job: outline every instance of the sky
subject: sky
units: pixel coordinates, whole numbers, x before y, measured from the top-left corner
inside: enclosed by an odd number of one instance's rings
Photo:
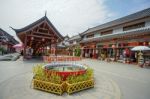
[[[89,28],[95,27],[96,26],[113,20],[133,13],[150,7],[150,0],[0,0],[0,28],[1,28],[7,32],[12,35],[18,40],[18,39],[15,33],[10,27],[10,26],[16,29],[19,29],[24,27],[30,24],[39,19],[45,15],[45,11],[47,11],[47,16],[49,19],[57,29],[63,36],[69,35],[70,37],[78,34],[81,33]]]

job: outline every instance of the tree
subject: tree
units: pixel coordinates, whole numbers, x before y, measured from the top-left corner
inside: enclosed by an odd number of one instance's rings
[[[0,47],[0,52],[3,56],[4,50],[4,48],[2,47]]]
[[[75,50],[75,56],[80,56],[81,55],[81,51],[80,47],[76,47]]]

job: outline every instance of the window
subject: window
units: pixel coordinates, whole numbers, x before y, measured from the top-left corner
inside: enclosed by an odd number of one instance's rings
[[[112,34],[113,30],[109,30],[101,32],[101,36],[102,35]]]
[[[71,44],[73,44],[73,41],[68,42]]]
[[[90,38],[94,37],[94,34],[90,34],[92,35],[88,35],[85,37]]]
[[[123,31],[125,31],[135,29],[143,27],[145,27],[145,22],[141,22],[141,23],[131,25],[123,27]]]

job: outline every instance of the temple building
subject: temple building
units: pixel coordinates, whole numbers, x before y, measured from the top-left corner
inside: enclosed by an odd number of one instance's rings
[[[131,48],[142,45],[149,46],[150,46],[150,8],[143,10],[129,15],[115,20],[111,21],[95,27],[91,28],[80,34],[82,38],[82,39],[80,42],[80,44],[82,52],[82,57],[99,58],[103,60],[107,59],[105,58],[110,58],[115,61],[123,60],[123,57],[130,58],[133,62],[134,60],[133,56],[134,58],[135,53],[131,51]]]
[[[54,26],[47,17],[46,14],[45,16],[29,25],[20,29],[16,29],[12,28],[16,33],[19,39],[20,39],[24,46],[24,50],[23,52],[24,58],[31,58],[31,56],[41,56],[45,55],[52,54],[56,55],[57,53],[57,44],[61,42],[64,38],[63,37]]]
[[[15,52],[15,49],[13,48],[14,45],[20,43],[14,37],[2,29],[0,28],[0,49],[1,49],[1,51],[0,51],[1,53],[0,54],[2,54],[2,51],[4,55],[5,53],[12,53],[12,52]],[[2,50],[3,50],[3,51]]]

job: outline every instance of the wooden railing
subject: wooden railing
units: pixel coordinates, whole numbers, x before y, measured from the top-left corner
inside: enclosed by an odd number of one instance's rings
[[[52,62],[56,62],[59,61],[57,62],[62,61],[79,61],[83,58],[79,57],[73,56],[43,56],[43,61],[48,63]]]

